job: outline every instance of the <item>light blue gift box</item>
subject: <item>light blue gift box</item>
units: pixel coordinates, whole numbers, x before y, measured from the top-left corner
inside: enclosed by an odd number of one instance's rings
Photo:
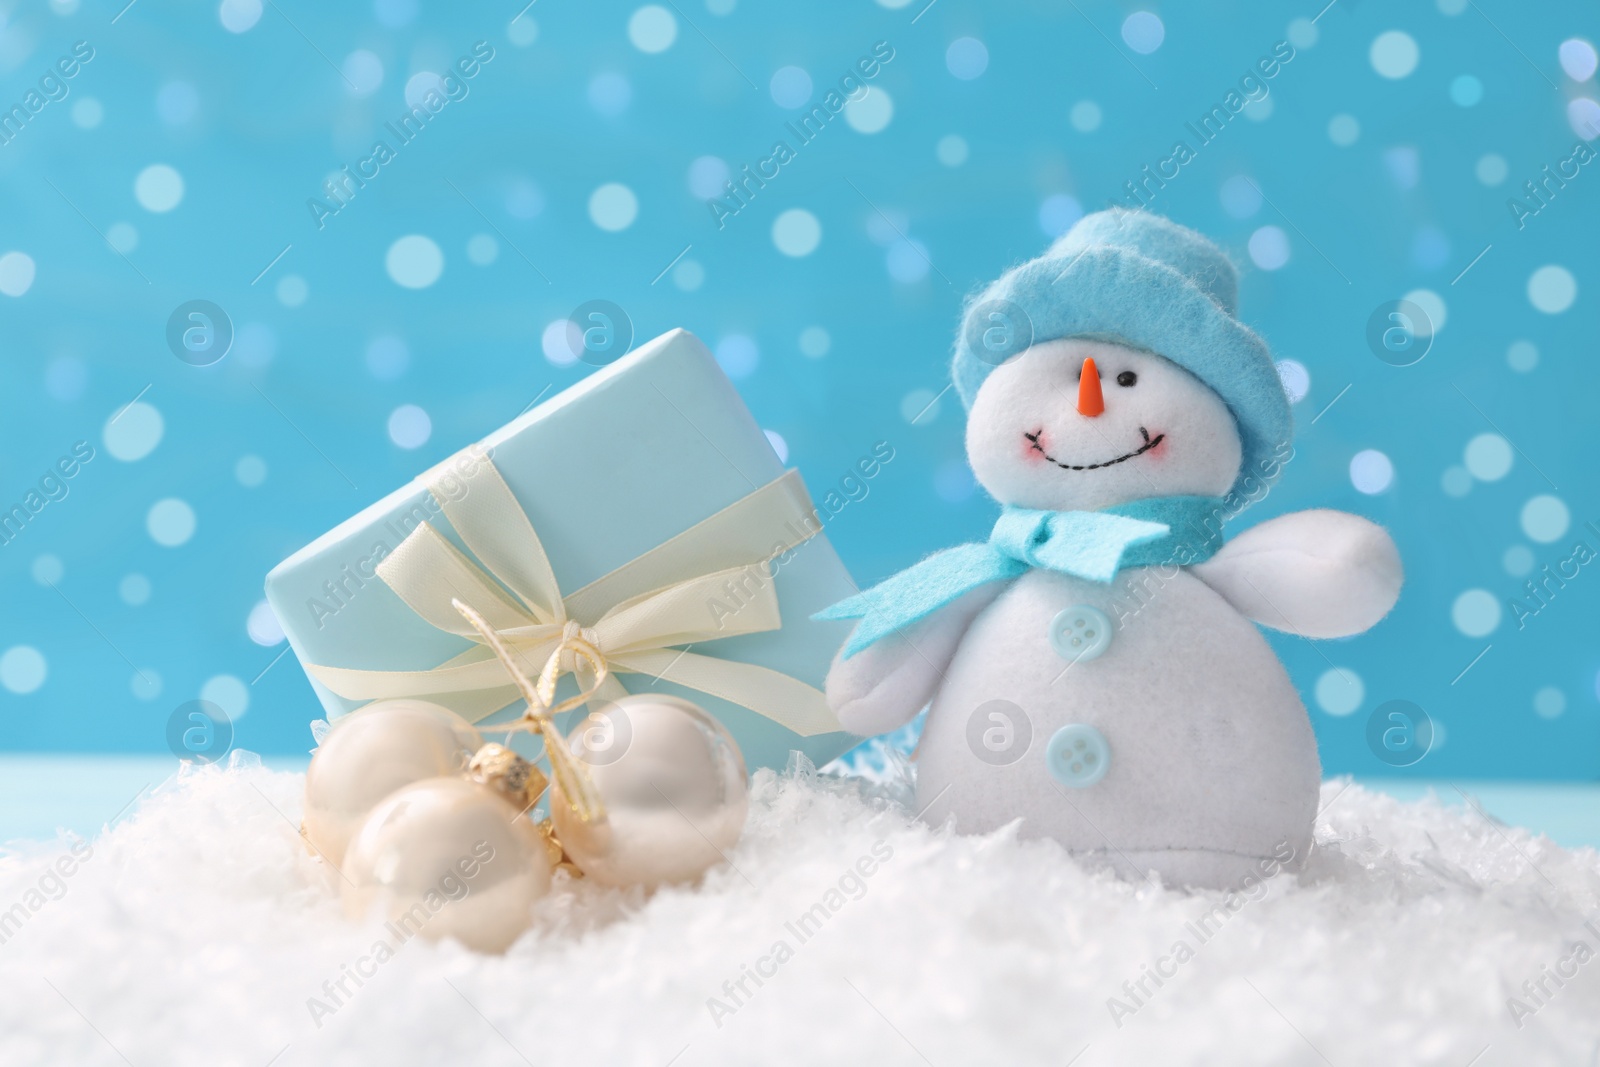
[[[497,430],[480,443],[538,533],[561,591],[569,595],[779,478],[785,471],[772,446],[707,348],[691,334],[677,329],[653,340]],[[265,592],[301,664],[374,671],[413,671],[434,668],[472,647],[468,640],[430,625],[375,573],[374,567],[424,520],[469,557],[470,553],[420,476],[296,553],[268,574]],[[695,653],[767,667],[820,690],[834,654],[848,635],[850,623],[812,621],[811,614],[855,592],[851,578],[824,535],[816,533],[772,566],[782,625],[777,630],[699,641]],[[616,676],[629,693],[662,692],[691,700],[718,718],[733,733],[749,766],[783,767],[793,749],[820,765],[845,751],[854,740],[842,731],[802,736],[753,710],[649,674],[625,673]],[[332,691],[307,672],[331,721],[361,705]],[[512,708],[484,719],[490,724],[516,717]],[[569,676],[562,692],[575,691]]]

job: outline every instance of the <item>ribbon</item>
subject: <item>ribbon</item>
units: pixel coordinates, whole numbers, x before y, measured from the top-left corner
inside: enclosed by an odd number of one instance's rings
[[[1198,496],[1149,498],[1097,511],[1046,511],[1005,506],[987,542],[971,543],[938,552],[881,583],[811,616],[818,620],[862,619],[843,650],[847,657],[924,618],[973,589],[990,582],[1014,579],[1032,568],[1042,568],[1101,583],[1109,583],[1123,567],[1155,565],[1181,557],[1182,566],[1208,560],[1221,547],[1220,517],[1226,512],[1224,499]]]
[[[605,703],[628,694],[614,673],[647,673],[740,705],[806,737],[842,730],[819,690],[773,669],[691,652],[676,646],[781,628],[781,617],[769,561],[811,538],[820,529],[802,480],[793,470],[564,598],[540,539],[500,472],[487,457],[473,456],[462,493],[459,466],[447,461],[424,476],[424,483],[475,560],[423,521],[377,566],[377,574],[413,611],[436,628],[472,641],[475,646],[431,669],[384,671],[307,664],[308,671],[333,692],[351,701],[426,696],[477,722],[514,702],[521,694],[481,635],[452,605],[457,599],[479,613],[512,658],[528,675],[542,676],[550,663],[575,674],[587,695]],[[736,607],[725,602],[730,585],[737,593]]]

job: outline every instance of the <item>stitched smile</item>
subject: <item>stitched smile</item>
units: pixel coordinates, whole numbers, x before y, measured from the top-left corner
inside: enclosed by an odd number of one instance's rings
[[[1084,465],[1075,465],[1059,461],[1045,452],[1039,441],[1043,434],[1043,429],[1033,433],[1024,433],[1024,438],[1030,441],[1032,450],[1036,451],[1048,461],[1063,469],[1078,471],[1099,469],[1117,464],[1136,457],[1158,446],[1164,439],[1165,434],[1158,434],[1152,439],[1147,429],[1141,426],[1140,431],[1145,443],[1138,449],[1104,462]]]

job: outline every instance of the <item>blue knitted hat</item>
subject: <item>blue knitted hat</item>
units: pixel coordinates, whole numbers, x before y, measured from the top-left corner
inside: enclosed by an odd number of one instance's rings
[[[1114,209],[1086,215],[1041,256],[1008,271],[967,303],[951,369],[955,387],[969,410],[983,380],[994,367],[1036,343],[1075,336],[1110,341],[1162,355],[1190,371],[1223,399],[1237,423],[1244,452],[1236,491],[1250,478],[1258,485],[1271,482],[1282,464],[1270,460],[1293,437],[1290,406],[1265,341],[1237,320],[1237,272],[1223,251],[1203,235],[1149,212]]]

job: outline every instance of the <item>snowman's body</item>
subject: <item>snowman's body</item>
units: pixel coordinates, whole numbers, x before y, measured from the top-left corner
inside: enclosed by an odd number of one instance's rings
[[[1111,586],[1044,570],[1031,571],[1007,587],[967,628],[932,702],[916,761],[918,805],[934,823],[953,816],[958,831],[986,833],[1021,817],[1020,835],[1052,838],[1090,861],[1139,877],[1152,868],[1173,884],[1235,885],[1265,860],[1303,858],[1308,852],[1320,780],[1316,743],[1305,711],[1287,674],[1253,623],[1188,570],[1142,568],[1124,571]],[[1082,788],[1057,781],[1047,761],[1046,746],[1058,729],[1082,723],[1102,734],[1110,753],[1103,779]],[[1047,632],[1061,611],[1082,605],[1098,608],[1114,623],[1110,644],[1092,660],[1070,662],[1055,652]],[[1124,592],[1129,585],[1142,591],[1137,601]],[[1219,677],[1231,679],[1227,686],[1206,683]]]

